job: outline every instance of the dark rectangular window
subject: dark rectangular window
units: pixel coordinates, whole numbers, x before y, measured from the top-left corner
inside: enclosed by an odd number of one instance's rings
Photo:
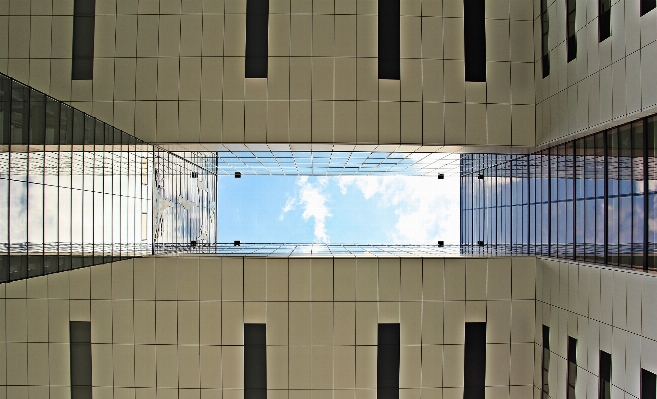
[[[577,47],[576,28],[575,24],[576,18],[576,0],[566,0],[567,6],[567,39],[566,37],[567,45],[567,61],[569,62],[575,59],[577,55]]]
[[[7,145],[11,143],[10,130],[10,118],[11,112],[10,108],[12,92],[11,89],[11,82],[9,78],[0,74],[0,144]]]
[[[268,66],[268,30],[269,0],[247,0],[246,27],[245,74],[245,78],[267,78]]]
[[[549,24],[548,5],[547,0],[540,0],[541,10],[541,39],[542,59],[541,57],[542,65],[542,78],[548,77],[550,72],[549,49],[548,37],[549,35]]]
[[[93,80],[94,35],[95,27],[95,0],[74,0],[73,34],[72,59],[72,80]]]
[[[645,369],[641,369],[641,382],[640,380],[641,388],[641,395],[640,399],[657,399],[657,379],[655,374]]]
[[[377,368],[377,399],[399,399],[399,378],[400,356],[400,324],[396,323],[392,324],[378,324]]]
[[[603,41],[610,37],[612,33],[611,30],[611,0],[598,0],[599,8],[598,29],[599,27],[599,42]]]
[[[485,0],[464,0],[464,46],[465,80],[475,82],[486,82],[486,46],[485,23]]]
[[[71,388],[71,399],[92,399],[92,364],[91,341],[91,323],[82,321],[70,321],[70,366]]]
[[[612,371],[611,354],[600,350],[599,365],[599,399],[611,399],[611,375]]]
[[[244,399],[266,399],[267,395],[266,332],[266,324],[244,324]]]
[[[549,337],[550,331],[548,326],[544,325],[542,327],[542,340],[543,344],[542,361],[542,399],[550,399],[549,392],[549,374],[550,352]]]
[[[640,15],[642,16],[647,13],[656,8],[657,4],[656,5],[657,1],[655,0],[641,0],[640,7]]]
[[[485,382],[486,360],[486,322],[465,322],[465,329],[464,367],[464,398],[475,399],[485,399]]]
[[[575,387],[576,383],[577,375],[577,363],[576,359],[577,343],[577,339],[569,336],[568,338],[567,359],[568,363],[567,376],[567,399],[576,399]]]
[[[400,0],[378,0],[378,74],[379,79],[383,79],[400,80]]]

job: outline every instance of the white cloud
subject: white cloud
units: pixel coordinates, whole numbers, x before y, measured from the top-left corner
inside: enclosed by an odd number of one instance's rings
[[[328,179],[324,177],[318,178],[316,186],[309,182],[307,176],[297,178],[297,183],[300,187],[299,198],[299,203],[304,207],[304,211],[302,217],[306,220],[314,217],[314,232],[315,240],[321,242],[328,243],[330,240],[326,230],[325,219],[332,216],[326,205],[327,197],[323,192],[328,183]]]
[[[459,244],[460,215],[459,205],[459,176],[448,176],[443,180],[427,177],[416,177],[400,176],[388,177],[350,176],[337,178],[342,194],[346,194],[349,187],[353,185],[358,188],[366,199],[377,199],[382,207],[395,207],[395,213],[398,217],[394,232],[390,233],[394,243],[405,244],[432,244],[440,239],[449,244]]]
[[[296,208],[297,201],[296,197],[288,197],[288,198],[280,216],[279,215],[279,220],[283,221],[284,217],[285,213],[286,213]]]

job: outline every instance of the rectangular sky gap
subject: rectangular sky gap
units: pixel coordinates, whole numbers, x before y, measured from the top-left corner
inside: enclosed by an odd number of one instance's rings
[[[245,78],[267,78],[268,68],[268,30],[269,0],[247,0],[246,27],[245,73]]]
[[[92,369],[91,336],[91,323],[83,321],[70,321],[70,366],[71,388],[71,399],[92,399]]]
[[[95,0],[75,0],[74,5],[73,28],[72,63],[72,80],[93,80],[94,37],[95,27]]]
[[[465,61],[465,80],[475,82],[486,82],[486,46],[485,23],[485,0],[464,0],[464,39]]]
[[[465,329],[464,366],[464,398],[473,399],[485,399],[485,394],[486,351],[486,322],[465,322]]]
[[[400,0],[378,0],[378,78],[383,79],[400,80]]]
[[[266,324],[244,324],[244,399],[267,399],[267,372],[266,349]]]
[[[400,324],[396,323],[378,324],[377,366],[377,399],[399,399],[399,378],[400,356]]]

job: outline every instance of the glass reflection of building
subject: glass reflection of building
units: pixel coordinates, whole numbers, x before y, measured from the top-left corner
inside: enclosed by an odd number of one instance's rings
[[[538,255],[619,266],[653,270],[657,268],[655,253],[657,246],[657,117],[652,116],[525,155],[468,154],[461,157],[461,221],[461,242],[464,247],[479,251]]]
[[[7,196],[0,203],[0,219],[6,221],[0,229],[0,281],[9,281],[166,251],[164,243],[208,244],[216,239],[216,221],[214,217],[216,198],[216,174],[192,161],[197,155],[190,153],[174,154],[147,143],[3,75],[0,75],[0,130],[2,134],[0,153],[0,191]]]

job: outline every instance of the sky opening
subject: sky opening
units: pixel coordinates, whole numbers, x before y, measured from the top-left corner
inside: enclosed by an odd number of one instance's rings
[[[436,244],[439,239],[448,244],[459,244],[460,221],[459,210],[459,176],[455,173],[440,180],[435,177],[392,176],[243,176],[239,179],[229,176],[218,176],[217,222],[219,243],[230,243],[237,240],[247,243],[320,243],[353,244]]]

